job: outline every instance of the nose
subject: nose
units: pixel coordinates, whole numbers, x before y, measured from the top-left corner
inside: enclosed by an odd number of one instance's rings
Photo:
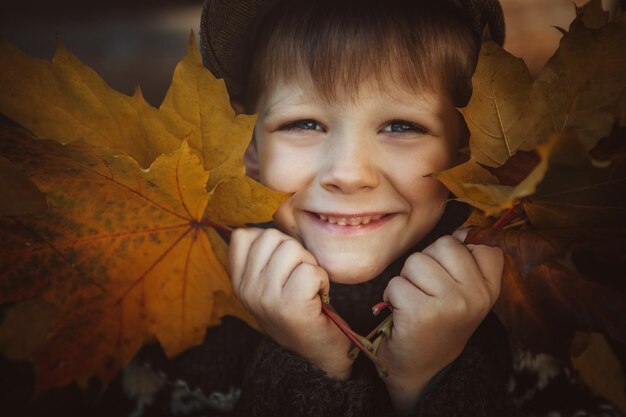
[[[324,167],[321,173],[320,178],[321,186],[328,191],[349,194],[376,188],[380,181],[379,173],[375,163],[376,159],[375,145],[363,135],[338,134],[328,139],[328,145],[322,157],[325,161],[320,165]]]

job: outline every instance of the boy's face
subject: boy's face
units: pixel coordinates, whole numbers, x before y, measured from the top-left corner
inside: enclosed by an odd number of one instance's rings
[[[281,230],[297,239],[312,253],[334,282],[355,284],[369,280],[376,276],[399,256],[423,238],[436,224],[443,212],[448,192],[439,182],[425,175],[447,168],[455,161],[461,128],[459,115],[446,96],[432,93],[417,94],[388,82],[384,92],[373,82],[364,82],[356,99],[341,98],[331,104],[321,98],[313,88],[305,88],[294,82],[279,84],[261,97],[257,109],[259,116],[255,130],[260,168],[260,181],[271,189],[296,193],[281,205],[275,216],[275,221]]]

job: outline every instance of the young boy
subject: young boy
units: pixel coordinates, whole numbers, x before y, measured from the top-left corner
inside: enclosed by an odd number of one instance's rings
[[[453,166],[468,133],[456,108],[467,103],[483,30],[487,21],[496,41],[503,38],[502,13],[496,0],[479,3],[469,0],[313,1],[207,0],[203,10],[201,37],[204,64],[217,76],[225,79],[235,109],[259,115],[247,159],[249,172],[267,187],[294,194],[280,206],[270,227],[236,229],[230,241],[230,272],[235,293],[259,322],[266,335],[257,334],[239,320],[225,318],[222,325],[209,330],[204,344],[157,366],[170,378],[185,380],[170,396],[169,412],[177,415],[229,411],[241,416],[347,416],[436,415],[509,416],[515,413],[507,396],[508,346],[502,328],[492,315],[484,321],[499,294],[503,260],[500,249],[462,244],[466,233],[454,230],[461,223],[447,206],[448,191],[428,174]],[[330,294],[332,304],[353,330],[366,335],[381,319],[372,316],[371,307],[384,299],[393,306],[393,330],[377,352],[389,375],[381,378],[364,354],[353,361],[348,355],[352,343],[323,312],[320,294]],[[130,393],[131,373],[128,369],[123,382]],[[139,413],[152,399],[139,403]]]
[[[334,297],[337,287],[356,292],[352,301],[361,303],[360,315],[383,298],[393,306],[393,334],[383,342],[377,354],[390,375],[381,380],[398,415],[413,414],[430,381],[457,358],[498,297],[503,261],[500,249],[463,244],[464,231],[442,236],[419,251],[416,247],[435,227],[444,213],[448,193],[441,184],[427,175],[458,163],[458,151],[467,133],[455,106],[465,105],[471,93],[471,80],[485,23],[489,19],[496,39],[502,41],[502,16],[497,1],[403,1],[379,2],[359,0],[337,2],[207,1],[203,12],[202,39],[205,64],[218,76],[225,78],[236,109],[259,114],[253,143],[248,154],[248,169],[267,187],[295,194],[278,209],[272,228],[242,228],[233,233],[230,249],[230,271],[235,292],[272,340],[291,354],[304,359],[321,371],[319,376],[339,385],[359,381],[353,360],[347,356],[352,343],[323,312],[319,293],[328,294],[349,325],[357,327],[349,307]],[[377,281],[377,301],[358,298],[371,281]],[[492,401],[501,414],[503,401],[475,398],[481,409]],[[265,409],[288,415],[294,404]],[[268,402],[309,401],[299,398],[264,398]],[[390,266],[399,260],[403,267],[391,273]],[[357,405],[346,408],[364,413]]]
[[[456,108],[466,105],[471,95],[471,80],[486,25],[493,39],[503,43],[503,19],[498,0],[205,0],[200,34],[204,64],[218,77],[225,80],[235,110],[258,114],[254,137],[246,157],[248,173],[269,187],[294,194],[279,207],[272,224],[235,230],[230,241],[230,270],[234,291],[264,329],[264,336],[233,317],[225,317],[221,325],[208,330],[204,343],[170,360],[149,350],[123,372],[124,392],[137,400],[136,415],[337,416],[516,416],[535,390],[511,380],[511,357],[505,330],[490,311],[499,294],[503,260],[500,249],[464,244],[465,231],[457,230],[468,210],[447,201],[449,192],[428,174],[454,166],[467,139],[466,127]],[[366,356],[349,359],[350,341],[322,312],[321,295],[329,294],[333,306],[352,329],[365,335],[382,320],[371,313],[371,306],[385,299],[394,307],[392,335],[382,342],[377,355],[389,374],[382,378]],[[560,409],[545,401],[544,409],[530,408],[532,415],[546,415]],[[554,391],[561,407],[564,391]],[[598,408],[589,415],[601,415],[607,408]],[[146,371],[146,362],[159,373]]]

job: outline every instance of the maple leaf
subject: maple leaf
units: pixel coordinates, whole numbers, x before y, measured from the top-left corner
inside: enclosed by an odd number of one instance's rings
[[[207,184],[207,189],[225,197],[212,199],[208,208],[214,221],[234,226],[267,221],[273,215],[273,211],[287,196],[283,193],[272,192],[244,174],[243,154],[251,138],[256,116],[236,115],[231,107],[224,81],[216,79],[202,64],[193,33],[189,37],[187,54],[175,69],[172,83],[160,108],[156,109],[145,101],[138,88],[132,98],[113,90],[90,68],[83,64],[60,43],[51,62],[30,57],[6,41],[0,41],[0,112],[30,131],[37,137],[68,143],[79,140],[132,156],[143,168],[148,167],[157,156],[177,149],[183,139],[199,152],[204,169],[212,171]]]
[[[274,192],[245,176],[243,153],[252,136],[254,116],[237,116],[231,108],[223,81],[215,79],[201,64],[191,36],[187,55],[177,66],[170,89],[160,109],[153,108],[144,101],[138,89],[132,98],[116,92],[60,45],[52,63],[29,58],[6,42],[0,44],[0,89],[0,111],[35,134],[2,126],[0,130],[0,196],[10,196],[10,204],[0,205],[0,303],[38,299],[57,312],[44,343],[37,347],[10,334],[12,321],[0,325],[0,339],[7,346],[29,346],[37,377],[37,393],[75,380],[83,384],[94,375],[106,383],[135,355],[141,346],[156,339],[170,357],[202,341],[207,327],[218,323],[223,314],[237,315],[255,326],[254,320],[234,298],[225,269],[228,247],[214,229],[268,221],[287,194]],[[25,333],[37,341],[47,319],[39,314],[39,322]],[[28,352],[16,353],[17,348],[7,348],[5,353],[18,359]],[[30,312],[43,311],[36,302],[27,307],[15,306]],[[16,194],[20,187],[29,192]]]
[[[133,357],[141,346],[155,337],[170,357],[202,341],[207,326],[216,324],[218,318],[213,313],[213,293],[231,294],[229,277],[211,249],[217,245],[225,245],[203,216],[211,196],[206,190],[207,173],[185,141],[175,152],[156,158],[148,170],[142,170],[132,158],[78,142],[65,147],[49,141],[35,141],[13,131],[3,129],[0,141],[0,154],[9,159],[47,195],[49,209],[45,216],[16,216],[0,219],[0,302],[40,297],[61,309],[46,343],[40,347],[33,361],[38,375],[38,391],[68,383],[74,378],[83,379],[94,374],[106,381]]]
[[[624,271],[626,260],[620,250],[626,243],[626,231],[617,231],[609,229],[591,229],[583,231],[575,229],[548,229],[540,231],[516,230],[502,230],[491,228],[474,228],[468,235],[466,243],[485,244],[502,248],[505,254],[505,270],[503,276],[501,295],[493,309],[507,329],[513,344],[526,347],[538,352],[548,352],[560,358],[566,358],[575,332],[579,330],[602,332],[626,344],[626,291],[619,271]],[[613,253],[606,254],[604,248],[614,245]],[[596,268],[601,262],[605,262],[604,266]]]
[[[536,148],[542,160],[528,177],[517,186],[529,197],[523,199],[524,211],[535,228],[611,227],[615,230],[626,227],[626,201],[623,197],[626,186],[626,154],[616,155],[611,161],[599,162],[592,159],[582,143],[578,139],[578,135],[568,131],[556,135],[547,143]]]
[[[592,149],[599,139],[608,135],[616,122],[626,126],[625,108],[626,104],[626,42],[626,15],[618,16],[615,21],[601,26],[603,15],[606,22],[606,15],[601,9],[600,1],[594,0],[580,12],[561,41],[559,48],[534,81],[521,60],[512,56],[491,40],[483,44],[473,82],[474,93],[467,107],[462,110],[473,138],[470,144],[472,159],[480,164],[493,167],[502,165],[519,150],[532,150],[554,133],[571,127],[578,132],[586,149]]]
[[[47,209],[47,204],[45,195],[25,176],[10,163],[6,158],[0,157],[0,216],[4,216],[17,215],[26,213],[37,214],[43,214]]]
[[[568,129],[575,130],[586,151],[591,150],[618,125],[626,126],[626,42],[626,15],[619,16],[615,21],[606,24],[606,13],[601,10],[600,1],[593,1],[583,8],[563,38],[560,47],[536,79],[532,80],[522,60],[513,57],[493,41],[483,43],[476,72],[473,78],[474,93],[467,107],[462,110],[471,133],[470,144],[471,158],[466,162],[449,170],[433,174],[451,190],[459,201],[465,202],[481,210],[488,216],[497,216],[514,205],[516,201],[534,192],[534,188],[541,179],[541,172],[534,170],[537,163],[535,152],[537,147],[548,140],[553,133]]]
[[[525,163],[530,162],[532,168],[525,178],[516,185],[500,185],[499,178],[472,160],[453,168],[433,175],[445,184],[448,189],[458,196],[458,200],[468,203],[481,210],[488,216],[496,216],[521,200],[525,211],[533,225],[539,228],[552,227],[596,226],[600,223],[617,227],[625,225],[626,202],[622,198],[622,191],[626,183],[626,155],[617,155],[610,161],[594,161],[572,130],[553,135],[549,142],[537,147],[536,152],[539,162],[535,158],[524,155]],[[512,164],[507,170],[523,171]]]
[[[0,40],[0,112],[33,133],[37,137],[56,140],[61,143],[70,143],[79,140],[98,146],[109,147],[112,151],[128,154],[137,160],[142,167],[147,167],[158,155],[177,149],[184,136],[162,121],[158,111],[144,100],[139,89],[130,97],[113,90],[90,68],[84,65],[61,44],[57,44],[56,52],[51,62],[30,57],[5,40]]]

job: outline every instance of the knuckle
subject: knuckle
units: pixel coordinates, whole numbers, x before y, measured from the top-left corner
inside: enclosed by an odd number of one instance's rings
[[[298,270],[300,274],[304,276],[311,277],[311,276],[316,277],[327,278],[328,276],[327,272],[322,268],[318,266],[308,263],[304,262],[299,264],[296,270]]]
[[[461,245],[456,239],[448,235],[446,235],[439,238],[425,249],[423,252],[427,254],[440,253],[438,252],[446,251],[456,246]]]
[[[243,228],[238,228],[234,230],[231,234],[231,241],[242,241],[251,239],[260,233],[261,229],[255,228],[251,228],[241,227]]]
[[[303,252],[303,248],[301,244],[297,241],[295,239],[289,238],[280,243],[280,247],[281,251],[285,251],[287,256],[288,255],[297,255]]]
[[[458,240],[457,240],[453,237],[449,235],[446,235],[439,238],[435,241],[435,245],[446,248],[456,246],[459,244]]]
[[[415,252],[408,257],[405,263],[405,265],[409,265],[412,267],[414,267],[422,264],[428,256],[428,255],[425,254],[421,252]]]
[[[284,238],[285,236],[283,233],[278,230],[274,228],[269,228],[271,229],[266,229],[264,232],[265,236],[271,239],[275,239],[278,240]]]
[[[247,229],[248,228],[238,228],[234,230],[233,230],[231,234],[231,241],[238,241],[240,240],[249,233]]]
[[[420,252],[415,252],[408,257],[400,274],[406,276],[407,274],[416,273],[425,268],[429,267],[429,262],[430,256],[424,253]]]
[[[396,298],[397,295],[401,294],[406,280],[405,278],[400,276],[396,276],[391,279],[387,285],[386,291],[391,298]]]
[[[454,237],[461,242],[463,242],[471,229],[469,228],[459,228],[452,233],[453,238]]]
[[[294,275],[301,276],[314,274],[316,272],[314,266],[310,264],[306,263],[300,263],[294,270],[293,276]]]
[[[470,248],[474,256],[489,259],[493,262],[502,262],[504,258],[504,254],[503,250],[499,247],[479,244],[468,244],[467,247]]]
[[[403,285],[403,280],[404,282],[405,278],[398,276],[394,276],[389,282],[387,286],[390,290],[394,290],[399,288],[399,287]]]

